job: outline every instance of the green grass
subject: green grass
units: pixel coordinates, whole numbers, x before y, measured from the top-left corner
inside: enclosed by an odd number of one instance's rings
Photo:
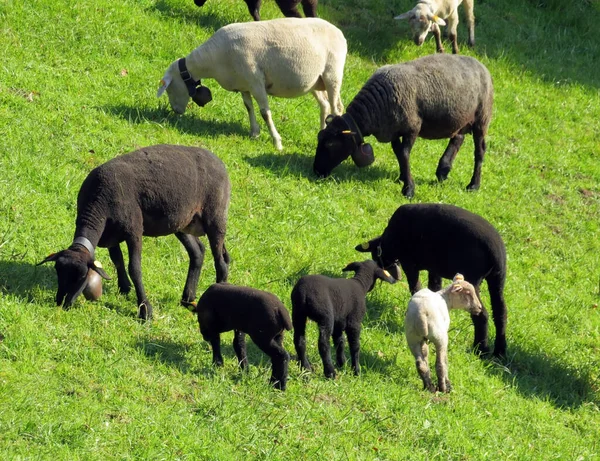
[[[0,1],[0,400],[0,458],[5,459],[416,459],[600,459],[600,329],[599,290],[600,144],[599,1],[481,1],[475,5],[477,48],[467,49],[464,22],[458,27],[461,52],[478,57],[490,69],[497,89],[480,192],[465,192],[472,170],[472,140],[468,137],[448,181],[438,184],[433,173],[446,142],[417,140],[411,161],[417,188],[414,202],[450,202],[482,215],[498,228],[508,247],[508,358],[503,362],[481,360],[468,351],[473,335],[469,317],[452,312],[450,374],[455,389],[448,396],[424,393],[403,335],[403,312],[410,296],[405,282],[378,285],[370,295],[362,337],[361,377],[343,369],[334,382],[323,379],[314,324],[309,327],[309,355],[317,371],[307,376],[291,363],[288,391],[281,393],[268,387],[269,360],[250,343],[250,372],[238,371],[229,334],[223,335],[225,367],[213,369],[209,344],[202,341],[194,316],[178,305],[187,269],[187,255],[175,237],[144,240],[144,283],[157,318],[149,325],[137,322],[134,296],[119,296],[115,280],[104,283],[104,295],[96,304],[79,299],[69,312],[55,306],[56,276],[53,267],[34,265],[50,253],[68,246],[73,236],[77,190],[91,168],[138,147],[164,142],[208,147],[226,162],[233,185],[227,244],[233,258],[229,281],[275,292],[290,308],[289,293],[298,276],[307,273],[338,275],[347,262],[363,259],[352,247],[380,233],[394,210],[407,201],[401,194],[397,162],[389,146],[371,139],[377,160],[370,168],[358,170],[348,160],[328,180],[316,181],[311,173],[318,123],[318,108],[312,97],[271,101],[274,120],[283,139],[284,151],[275,153],[265,126],[258,140],[248,138],[249,124],[240,96],[223,90],[207,79],[215,100],[203,109],[191,106],[183,117],[172,114],[166,98],[155,99],[157,84],[169,62],[186,54],[224,24],[251,19],[242,0],[209,0],[201,10],[190,0],[31,0]],[[410,42],[408,27],[391,17],[413,6],[409,0],[321,0],[318,13],[343,29],[349,43],[342,98],[347,105],[377,66],[409,60],[435,51],[432,39],[418,49]],[[215,279],[211,255],[207,255],[200,293]],[[274,2],[265,0],[261,13],[265,19],[281,16]],[[97,253],[110,275],[116,275],[105,249]],[[285,347],[293,353],[292,336],[286,335]]]

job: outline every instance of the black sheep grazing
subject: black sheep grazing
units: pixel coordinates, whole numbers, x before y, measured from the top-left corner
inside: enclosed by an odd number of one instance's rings
[[[229,257],[224,243],[231,186],[223,161],[210,152],[202,148],[170,145],[158,145],[144,148],[115,158],[93,169],[84,181],[78,194],[75,239],[69,248],[47,257],[42,263],[54,261],[58,277],[57,304],[68,308],[87,285],[89,268],[107,279],[106,273],[94,265],[95,246],[106,247],[117,270],[119,291],[127,294],[131,288],[120,247],[121,242],[126,241],[129,254],[129,273],[135,287],[140,318],[146,320],[152,317],[152,307],[147,298],[142,281],[141,260],[142,236],[154,237],[175,234],[188,252],[190,263],[181,303],[188,306],[194,299],[206,249],[197,237],[207,235],[215,262],[216,278],[218,282],[227,280]]]
[[[411,294],[420,290],[419,271],[427,270],[429,274],[428,288],[435,292],[441,290],[442,278],[452,279],[456,273],[462,273],[465,280],[471,283],[479,294],[481,281],[486,280],[490,296],[496,333],[494,355],[501,356],[506,354],[506,331],[507,311],[503,295],[506,275],[506,251],[502,238],[494,227],[480,216],[455,206],[440,204],[408,204],[399,207],[390,219],[388,225],[381,236],[357,246],[356,250],[370,253],[380,266],[387,269],[397,279],[401,278],[396,262],[400,264],[406,276]],[[488,314],[483,305],[480,315],[471,315],[475,331],[474,348],[482,352],[488,352]]]
[[[295,17],[299,18],[302,17],[297,7],[299,3],[301,4],[306,17],[317,17],[317,8],[318,0],[275,0],[282,13],[287,17]],[[247,5],[250,14],[251,14],[255,21],[260,21],[260,11],[262,0],[244,0]],[[207,0],[194,0],[195,4],[200,7],[204,5]]]
[[[473,191],[480,187],[481,169],[486,149],[485,138],[491,118],[493,101],[493,86],[491,76],[485,66],[472,57],[440,54],[427,56],[401,64],[384,66],[375,72],[347,107],[345,115],[329,117],[328,127],[318,133],[318,142],[313,169],[318,176],[328,176],[337,165],[351,155],[357,166],[366,166],[374,161],[372,147],[363,141],[365,136],[374,135],[379,142],[390,142],[400,165],[400,179],[404,184],[402,192],[407,198],[414,195],[414,183],[410,170],[409,158],[411,150],[417,138],[434,139],[451,138],[448,145],[438,164],[436,175],[441,182],[447,178],[456,155],[467,133],[473,133],[475,148],[475,165],[473,175],[467,189]]]
[[[372,260],[361,262],[354,262],[345,267],[342,271],[355,271],[355,276],[349,279],[328,277],[321,275],[307,275],[300,278],[292,290],[291,297],[293,309],[292,314],[292,321],[294,328],[294,342],[301,368],[312,370],[306,354],[306,344],[305,333],[307,318],[315,321],[319,328],[318,349],[323,362],[324,373],[327,378],[335,378],[335,373],[330,354],[330,338],[333,337],[336,353],[336,363],[340,368],[345,362],[343,333],[346,333],[351,354],[352,367],[357,376],[359,372],[359,356],[361,323],[366,312],[365,295],[374,288],[377,278],[395,284],[395,279]]]
[[[223,358],[220,351],[220,333],[234,330],[234,337],[233,346],[240,366],[244,369],[248,366],[246,350],[245,334],[248,334],[256,345],[271,358],[272,366],[272,375],[270,380],[277,389],[285,390],[287,380],[289,355],[283,347],[283,338],[285,330],[292,330],[292,324],[289,314],[284,305],[274,294],[248,287],[237,286],[226,283],[218,283],[210,286],[201,296],[194,311],[197,315],[201,333],[204,339],[211,343],[213,354],[213,363],[218,366],[223,365]]]

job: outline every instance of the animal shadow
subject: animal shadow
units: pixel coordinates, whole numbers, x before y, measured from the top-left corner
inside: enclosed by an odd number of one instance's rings
[[[116,105],[103,107],[103,109],[115,116],[119,117],[133,124],[155,123],[172,127],[183,133],[190,134],[200,137],[213,137],[217,135],[226,135],[237,134],[243,136],[247,136],[247,130],[237,123],[218,121],[207,119],[200,119],[191,110],[182,115],[174,114],[167,106],[151,107],[132,107],[124,105]]]
[[[183,373],[188,373],[190,369],[190,365],[185,358],[185,354],[187,351],[187,346],[167,340],[150,339],[152,340],[142,341],[137,343],[136,347],[142,351],[147,357],[154,359],[178,370]]]
[[[490,361],[487,370],[490,374],[500,377],[510,385],[516,384],[517,391],[527,397],[535,397],[550,401],[557,407],[577,408],[587,402],[599,405],[600,401],[597,391],[599,383],[594,381],[587,370],[580,371],[569,367],[554,358],[549,356],[543,350],[529,351],[511,343],[509,347],[510,356],[505,363],[494,360]]]
[[[36,301],[37,296],[35,294],[36,291],[56,290],[57,285],[56,272],[52,266],[38,266],[22,261],[16,261],[0,260],[0,293],[5,294],[13,294],[23,299],[28,302]]]

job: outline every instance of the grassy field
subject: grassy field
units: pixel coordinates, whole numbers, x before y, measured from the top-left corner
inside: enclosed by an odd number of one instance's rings
[[[143,325],[136,320],[135,296],[119,296],[115,279],[104,283],[104,295],[96,304],[79,299],[68,312],[55,305],[56,275],[52,265],[36,266],[47,254],[68,247],[73,237],[77,191],[89,170],[115,156],[150,144],[171,143],[207,147],[225,161],[233,184],[227,244],[231,254],[230,282],[273,291],[290,308],[289,294],[296,280],[305,273],[340,275],[347,262],[364,259],[353,246],[380,233],[396,207],[405,203],[391,146],[371,140],[377,161],[361,171],[348,160],[328,180],[316,180],[311,172],[318,127],[318,106],[311,96],[290,100],[271,99],[273,118],[283,140],[284,152],[275,152],[263,121],[260,138],[250,140],[248,118],[239,95],[221,90],[214,81],[205,80],[215,99],[203,109],[191,105],[183,117],[172,114],[166,97],[155,99],[158,82],[170,62],[185,55],[224,24],[251,19],[242,0],[210,0],[200,9],[190,0],[1,0],[0,5],[0,435],[0,459],[18,459],[266,459],[416,459],[540,459],[591,460],[600,458],[600,239],[600,94],[599,1],[485,0],[475,3],[477,48],[468,50],[464,22],[458,27],[461,52],[480,58],[494,77],[496,98],[480,192],[465,192],[472,171],[473,141],[468,136],[448,181],[438,184],[433,173],[446,142],[418,140],[411,155],[416,192],[413,202],[441,202],[459,205],[485,217],[499,230],[507,246],[508,355],[504,361],[482,360],[469,352],[474,330],[465,312],[452,312],[449,359],[453,393],[435,396],[423,391],[403,335],[403,315],[409,296],[406,283],[379,284],[370,295],[362,337],[361,376],[356,378],[346,367],[334,382],[323,379],[314,324],[309,327],[309,353],[316,373],[304,374],[291,362],[288,390],[284,393],[269,388],[270,363],[250,342],[250,371],[239,372],[228,333],[223,336],[225,367],[213,369],[209,344],[203,342],[193,315],[178,305],[187,269],[187,254],[174,236],[144,240],[143,265],[145,287],[155,308],[155,321]],[[409,39],[408,26],[391,18],[413,6],[410,0],[320,0],[319,15],[342,28],[350,44],[341,97],[347,105],[377,66],[404,61],[435,52],[432,38],[418,49]],[[211,256],[207,255],[199,292],[215,280]],[[263,19],[282,16],[272,0],[264,0]],[[104,248],[96,253],[110,275],[117,276]],[[286,335],[285,346],[293,354],[292,334]]]

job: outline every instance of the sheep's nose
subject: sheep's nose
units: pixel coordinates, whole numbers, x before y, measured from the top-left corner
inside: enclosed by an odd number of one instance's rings
[[[418,37],[414,39],[414,41],[417,46],[421,46],[423,44],[424,40],[423,38],[419,37]]]

